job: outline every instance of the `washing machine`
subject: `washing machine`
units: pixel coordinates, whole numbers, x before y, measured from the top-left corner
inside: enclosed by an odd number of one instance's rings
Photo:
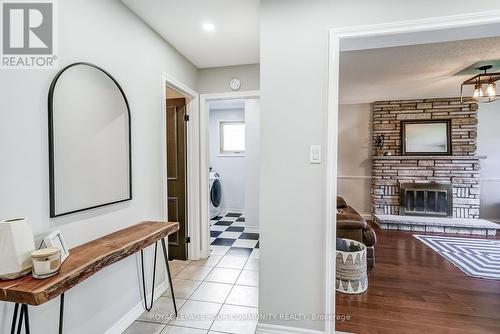
[[[210,209],[210,217],[211,219],[221,214],[222,194],[222,186],[220,174],[216,172],[210,172],[209,181],[209,189],[210,195],[209,193]]]

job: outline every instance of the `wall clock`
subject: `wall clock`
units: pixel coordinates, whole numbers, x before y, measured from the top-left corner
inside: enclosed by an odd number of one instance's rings
[[[240,80],[236,78],[235,78],[230,81],[230,88],[234,91],[239,90],[241,85]]]

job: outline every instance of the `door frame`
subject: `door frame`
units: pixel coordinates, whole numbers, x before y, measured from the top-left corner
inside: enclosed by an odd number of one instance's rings
[[[200,159],[199,163],[200,171],[200,222],[201,228],[199,232],[200,238],[200,254],[202,258],[207,258],[210,254],[210,242],[209,223],[210,219],[209,214],[210,209],[209,204],[209,133],[208,129],[209,123],[209,113],[208,102],[218,100],[247,99],[260,99],[260,91],[239,91],[235,92],[216,93],[204,94],[200,94],[199,114],[200,146]]]
[[[325,209],[325,231],[326,235],[325,246],[325,314],[327,315],[325,325],[325,334],[335,333],[335,311],[335,248],[336,228],[336,213],[335,207],[337,192],[337,161],[338,127],[339,85],[339,64],[342,40],[386,36],[407,33],[417,33],[429,31],[463,28],[489,24],[500,23],[500,10],[481,12],[404,21],[381,24],[336,28],[329,29],[328,70],[327,135],[326,180]]]
[[[167,73],[162,73],[162,120],[161,124],[162,172],[162,193],[163,219],[168,222],[168,207],[167,203],[168,199],[167,162],[167,138],[166,121],[167,95],[166,91],[167,87],[171,88],[186,96],[186,112],[189,117],[189,121],[186,125],[186,184],[187,194],[186,199],[187,235],[191,238],[191,242],[187,244],[187,258],[190,260],[196,260],[200,258],[200,245],[199,229],[196,223],[199,221],[200,213],[199,206],[199,179],[200,171],[198,162],[199,152],[199,93]]]

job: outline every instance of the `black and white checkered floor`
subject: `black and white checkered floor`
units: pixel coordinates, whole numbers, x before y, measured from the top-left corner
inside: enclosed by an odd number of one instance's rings
[[[247,226],[246,225],[244,214],[240,213],[228,212],[215,217],[211,219],[210,225],[211,243],[211,249],[213,254],[222,254],[232,256],[249,256],[258,254],[259,250],[259,232],[258,228]]]

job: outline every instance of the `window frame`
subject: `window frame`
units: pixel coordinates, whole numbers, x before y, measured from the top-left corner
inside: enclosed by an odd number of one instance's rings
[[[219,150],[218,155],[223,157],[226,156],[234,157],[245,156],[246,150],[246,125],[244,120],[232,120],[224,121],[226,120],[223,120],[219,121]],[[226,125],[227,124],[242,124],[244,127],[245,131],[245,135],[244,150],[231,151],[229,150],[224,150],[224,125]]]

